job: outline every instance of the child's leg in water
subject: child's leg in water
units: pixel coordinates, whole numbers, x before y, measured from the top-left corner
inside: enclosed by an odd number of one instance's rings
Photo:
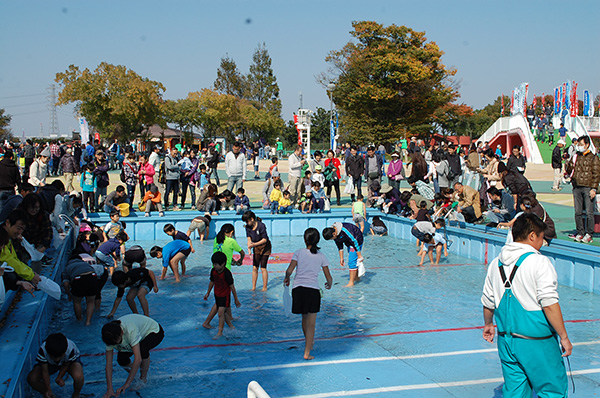
[[[183,257],[180,262],[181,264],[182,271],[181,274],[182,276],[185,275],[186,271],[186,257]]]
[[[302,325],[303,333],[305,337],[305,343],[304,360],[311,360],[315,357],[310,355],[314,342],[315,327],[317,314],[315,313],[302,314]]]
[[[430,246],[427,251],[430,261],[431,264],[434,264],[433,255],[433,251],[434,247],[432,246]]]
[[[436,265],[439,264],[441,258],[442,246],[443,245],[438,244],[436,247],[436,261],[435,263]]]
[[[232,323],[232,319],[230,307],[227,307],[224,313],[225,322],[226,322],[230,329],[235,329],[234,325]]]
[[[203,327],[207,329],[211,329],[210,323],[214,317],[217,313],[217,308],[216,304],[214,304],[211,309],[206,319],[202,325]]]
[[[218,310],[219,321],[218,332],[215,338],[222,336],[225,322],[225,307],[219,307]]]

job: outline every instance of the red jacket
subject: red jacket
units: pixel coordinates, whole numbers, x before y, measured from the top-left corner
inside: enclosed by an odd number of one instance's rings
[[[334,157],[333,159],[326,158],[325,161],[325,167],[328,167],[331,162],[333,162],[333,166],[337,168],[336,169],[338,179],[341,179],[340,171],[341,163],[339,159]]]
[[[140,183],[144,177],[145,179],[147,184],[152,184],[154,180],[153,176],[155,175],[155,171],[153,166],[148,162],[144,165],[143,166],[140,162],[140,170],[138,173],[140,181]],[[142,173],[142,171],[145,171],[145,174]]]

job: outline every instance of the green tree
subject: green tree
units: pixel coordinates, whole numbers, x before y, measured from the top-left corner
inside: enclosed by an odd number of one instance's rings
[[[234,60],[226,56],[221,59],[220,67],[217,70],[217,77],[214,83],[214,90],[219,93],[232,95],[243,99],[247,90],[246,85],[246,77],[240,73]]]
[[[456,72],[444,66],[441,59],[443,53],[435,42],[427,42],[424,32],[418,32],[404,26],[391,25],[387,27],[372,21],[362,21],[352,23],[354,30],[350,32],[355,40],[347,44],[340,50],[330,52],[326,59],[330,65],[329,72],[316,78],[325,86],[331,82],[335,83],[332,93],[334,102],[340,111],[340,121],[346,128],[347,138],[357,143],[377,142],[382,143],[393,143],[414,127],[430,124],[432,116],[437,109],[453,101],[458,95],[450,79]]]
[[[5,109],[1,108],[0,109],[0,140],[4,141],[5,140],[10,140],[12,137],[12,132],[9,126],[13,117],[9,114],[5,114]]]
[[[201,125],[200,116],[200,109],[195,102],[187,98],[186,99],[170,100],[165,101],[161,106],[161,111],[165,122],[177,126],[178,129],[182,131],[186,142],[190,142],[193,141],[193,128]]]
[[[258,45],[253,55],[253,63],[250,65],[249,72],[245,79],[247,84],[247,92],[245,98],[249,99],[256,105],[258,109],[264,109],[280,117],[281,111],[281,101],[279,97],[279,89],[276,78],[271,65],[272,61],[264,42]]]
[[[242,118],[238,104],[239,99],[233,95],[221,94],[209,89],[203,89],[202,91],[189,93],[187,98],[197,110],[199,115],[198,124],[203,128],[205,137],[211,137],[224,136],[229,143],[234,140],[242,122]]]
[[[329,144],[330,134],[330,119],[331,113],[330,111],[320,107],[317,107],[311,118],[311,144],[321,144],[325,143]]]
[[[88,69],[80,70],[78,66],[70,65],[65,72],[57,73],[55,81],[61,85],[62,89],[58,97],[58,105],[64,105],[70,103],[75,103],[76,111],[87,119],[89,124],[100,132],[103,138],[125,140],[135,138],[144,128],[161,121],[161,112],[162,94],[165,88],[162,84],[143,77],[121,65],[116,66],[103,62],[93,72]]]

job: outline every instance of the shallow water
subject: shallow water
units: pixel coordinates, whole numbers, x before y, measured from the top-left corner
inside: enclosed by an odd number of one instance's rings
[[[244,397],[249,380],[257,380],[272,397],[285,397],[354,390],[353,396],[402,397],[495,397],[501,373],[497,352],[479,351],[496,348],[482,340],[480,327],[482,323],[480,297],[486,266],[454,255],[442,259],[442,266],[430,267],[426,258],[425,267],[418,267],[415,244],[388,237],[366,237],[363,251],[367,273],[361,282],[352,288],[343,288],[348,279],[348,270],[340,268],[337,249],[332,242],[321,242],[322,250],[330,260],[334,284],[330,291],[324,290],[321,308],[317,321],[314,361],[302,361],[304,343],[299,316],[285,317],[282,304],[282,283],[287,263],[269,264],[269,289],[266,293],[250,291],[251,266],[233,267],[235,283],[242,306],[232,308],[235,330],[226,329],[222,338],[214,340],[218,318],[212,321],[214,329],[206,330],[201,325],[214,302],[212,294],[207,302],[202,299],[208,287],[212,242],[193,241],[196,251],[187,261],[188,271],[180,284],[175,283],[170,270],[166,280],[159,283],[160,292],[148,294],[151,316],[165,328],[165,339],[153,354],[149,382],[121,396],[128,397]],[[103,305],[90,328],[75,322],[70,303],[66,303],[54,318],[53,331],[60,331],[76,342],[82,352],[86,381],[83,392],[100,396],[105,392],[103,344],[99,333],[117,293],[109,281],[103,292]],[[575,348],[571,363],[574,370],[600,368],[597,321],[566,324],[573,342],[592,342]],[[559,287],[565,320],[587,320],[597,317],[600,297],[571,288]],[[600,388],[600,377],[598,372],[575,377],[578,396],[590,396]],[[290,253],[304,246],[301,237],[273,238],[273,253]],[[126,378],[126,373],[114,363],[115,391]],[[159,260],[150,258],[148,267],[159,277],[161,269]],[[56,396],[70,396],[70,383],[63,389],[53,385]],[[131,313],[124,300],[117,313],[117,317]],[[165,242],[134,242],[147,248]],[[245,237],[237,240],[244,249]],[[326,281],[321,274],[320,286]],[[462,383],[474,380],[479,383]]]

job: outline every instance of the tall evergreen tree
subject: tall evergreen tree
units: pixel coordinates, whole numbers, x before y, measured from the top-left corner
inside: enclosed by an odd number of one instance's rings
[[[265,109],[269,112],[274,114],[279,117],[281,113],[281,101],[279,97],[279,89],[275,75],[271,66],[271,58],[264,42],[258,45],[253,55],[253,63],[250,67],[249,73],[246,78],[248,90],[247,94],[247,98],[253,102],[258,109]]]
[[[214,88],[218,93],[232,95],[240,98],[244,98],[246,90],[245,87],[245,77],[240,73],[234,60],[227,55],[221,59],[220,67],[217,70],[217,77],[214,83]]]

